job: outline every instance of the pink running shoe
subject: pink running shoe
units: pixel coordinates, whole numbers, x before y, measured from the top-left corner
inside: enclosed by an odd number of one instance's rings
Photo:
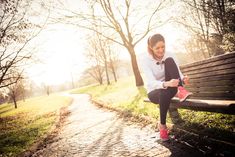
[[[180,86],[178,88],[178,92],[176,96],[179,98],[180,102],[181,102],[185,101],[188,97],[189,96],[193,94],[193,93],[187,91],[184,87]]]
[[[160,138],[164,143],[164,141],[168,141],[169,140],[168,131],[167,129],[163,129],[159,128],[160,132]]]

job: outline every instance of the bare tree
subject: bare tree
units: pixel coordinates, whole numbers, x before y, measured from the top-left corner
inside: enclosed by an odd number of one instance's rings
[[[24,87],[22,74],[17,72],[13,72],[10,74],[14,76],[11,77],[11,79],[18,78],[16,82],[13,84],[11,84],[7,86],[8,92],[8,96],[11,100],[11,102],[12,100],[16,109],[17,107],[17,102],[20,98],[21,96],[24,100],[24,92],[25,94],[24,89],[25,91]],[[12,82],[14,81],[8,80],[11,82]]]
[[[184,8],[185,13],[176,20],[176,21],[182,25],[186,28],[197,38],[204,44],[200,49],[206,46],[206,50],[207,54],[206,57],[217,55],[224,53],[222,47],[221,49],[222,43],[222,38],[226,38],[226,34],[235,31],[235,27],[234,22],[235,17],[234,8],[235,4],[233,1],[229,0],[183,0]]]
[[[89,47],[85,54],[90,63],[92,62],[92,67],[86,69],[86,73],[87,73],[91,76],[101,84],[103,84],[103,74],[105,71],[107,83],[108,85],[110,84],[109,75],[109,71],[110,69],[114,77],[115,82],[117,81],[116,70],[116,65],[115,65],[118,60],[117,54],[113,53],[116,51],[111,50],[110,46],[115,46],[110,44],[112,43],[106,40],[102,40],[99,38],[93,38],[89,40],[88,39]]]
[[[51,88],[50,85],[43,83],[44,93],[45,91],[48,96],[49,96],[51,92]]]
[[[108,63],[107,48],[107,42],[103,39],[102,38],[98,33],[97,35],[99,47],[99,49],[97,49],[101,52],[97,54],[101,54],[100,55],[96,57],[100,57],[100,61],[103,62],[106,76],[107,84],[108,85],[110,85],[110,81],[108,71]]]
[[[108,67],[110,68],[114,78],[115,82],[117,82],[117,78],[116,69],[117,69],[116,65],[118,61],[118,54],[114,51],[116,50],[111,50],[111,48],[110,47],[114,45],[112,45],[110,46],[109,44],[108,48],[108,52],[109,62]]]
[[[79,87],[84,86],[90,85],[92,84],[96,84],[98,82],[101,86],[103,83],[103,77],[104,69],[102,66],[102,70],[100,67],[90,66],[92,67],[85,69],[87,70],[84,70],[79,80]],[[102,75],[99,74],[102,73]]]
[[[7,102],[8,98],[8,95],[6,90],[2,88],[1,90],[0,88],[0,104]]]
[[[35,24],[30,21],[27,13],[29,13],[30,4],[28,1],[20,0],[1,0],[0,7],[0,88],[6,87],[17,82],[19,78],[12,77],[11,72],[13,72],[15,68],[22,67],[24,63],[31,58],[33,53],[25,51],[26,45],[35,37],[39,34],[42,29],[41,25]],[[45,26],[45,23],[41,24]]]
[[[50,94],[50,86],[48,85],[44,88],[46,88],[46,92],[49,97]]]
[[[101,84],[103,84],[103,79],[104,67],[102,66],[103,52],[101,52],[100,45],[102,46],[103,43],[97,38],[92,38],[88,40],[87,52],[86,50],[85,54],[90,64],[92,64],[91,67],[91,68],[86,69],[85,72],[86,72]]]
[[[100,67],[102,66],[96,65],[98,66],[93,66],[89,68],[85,71],[87,73],[93,78],[97,81],[98,81],[101,86],[103,83],[103,76],[104,68]]]
[[[207,14],[210,12],[209,8],[201,8],[199,2],[196,0],[185,1],[187,0],[183,1],[184,5],[183,10],[185,11],[183,15],[178,18],[180,19],[176,19],[176,21],[184,26],[188,31],[192,33],[195,38],[196,36],[196,40],[203,43],[202,47],[199,47],[200,50],[203,50],[204,54],[204,55],[206,58],[211,56],[209,46],[209,41],[210,33],[209,35],[210,28],[210,24],[209,26],[210,20],[209,22],[210,16],[209,18],[210,14]],[[205,51],[204,46],[205,44],[206,49]]]
[[[187,40],[183,41],[182,40],[182,45],[183,45],[186,51],[186,52],[190,54],[190,58],[191,62],[196,61],[202,60],[208,57],[208,56],[205,50],[206,49],[206,45],[196,36],[193,36]]]
[[[99,34],[105,38],[118,44],[122,46],[126,49],[129,54],[131,58],[132,67],[134,74],[135,78],[136,86],[143,86],[143,80],[140,74],[139,68],[137,63],[135,49],[136,45],[146,37],[150,31],[161,25],[165,23],[160,21],[163,20],[158,13],[165,7],[167,0],[151,1],[145,1],[145,3],[130,0],[120,1],[100,0],[92,1],[86,0],[86,5],[91,7],[90,12],[87,10],[84,12],[75,12],[68,9],[65,11],[70,11],[69,15],[65,16],[65,18],[57,19],[57,21],[63,22],[66,20],[71,24],[78,26],[78,27],[93,31]],[[97,25],[102,28],[101,30],[95,29]]]

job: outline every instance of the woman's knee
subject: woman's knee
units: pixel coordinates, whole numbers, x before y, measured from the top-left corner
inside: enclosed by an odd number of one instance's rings
[[[174,97],[177,92],[177,88],[171,88],[171,87],[167,89],[161,91],[160,95],[160,99],[162,100],[166,100],[167,101],[171,99],[173,97]]]
[[[149,93],[148,92],[148,97],[151,102],[157,104],[159,103],[159,91],[155,90],[156,91],[153,91]]]
[[[169,57],[165,59],[165,64],[170,64],[175,63],[174,59],[171,57]]]

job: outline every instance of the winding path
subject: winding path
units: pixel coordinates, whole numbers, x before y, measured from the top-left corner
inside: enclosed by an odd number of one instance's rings
[[[50,143],[40,150],[39,150],[32,155],[34,157],[40,156],[47,157],[52,156],[65,157],[89,157],[87,156],[96,157],[102,157],[115,156],[119,157],[124,156],[142,156],[146,157],[159,156],[203,156],[200,152],[189,147],[170,142],[164,143],[159,142],[159,133],[147,127],[143,128],[135,124],[125,121],[114,112],[96,107],[95,105],[91,103],[88,95],[82,94],[76,95],[71,95],[74,99],[73,103],[69,106],[69,110],[71,113],[58,135]]]

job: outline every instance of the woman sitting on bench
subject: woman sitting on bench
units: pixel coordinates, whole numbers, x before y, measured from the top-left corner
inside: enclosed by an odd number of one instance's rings
[[[176,95],[180,100],[180,101],[184,101],[191,93],[185,90],[183,83],[187,84],[189,80],[187,76],[183,76],[179,68],[174,59],[173,55],[165,51],[165,40],[163,36],[159,34],[156,34],[148,38],[148,54],[140,58],[140,63],[143,65],[141,66],[146,78],[146,86],[148,97],[150,101],[156,104],[160,104],[160,122],[158,126],[160,131],[160,137],[163,142],[169,139],[168,132],[166,124],[166,117],[169,107],[171,99]]]

